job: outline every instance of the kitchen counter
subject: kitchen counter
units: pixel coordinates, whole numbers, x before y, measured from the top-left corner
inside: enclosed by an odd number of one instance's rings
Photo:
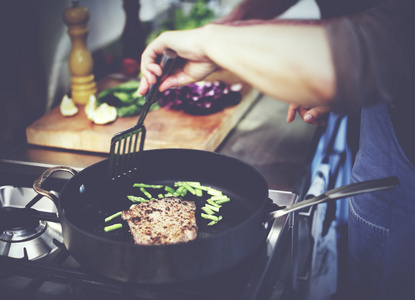
[[[261,96],[231,132],[218,148],[217,152],[240,159],[255,167],[263,174],[267,181],[270,189],[292,191],[295,185],[300,180],[302,169],[310,153],[316,127],[305,124],[301,118],[297,118],[293,123],[286,123],[287,105],[266,96]],[[39,174],[39,169],[44,169],[59,165],[69,166],[79,171],[95,163],[107,158],[106,154],[93,153],[41,147],[25,144],[19,146],[13,151],[2,158],[0,162],[0,169],[4,172],[30,174],[28,173]]]

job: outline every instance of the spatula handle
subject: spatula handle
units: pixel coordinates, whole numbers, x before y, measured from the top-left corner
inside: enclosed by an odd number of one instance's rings
[[[136,126],[140,126],[142,125],[147,114],[152,104],[158,99],[159,93],[159,87],[161,83],[165,78],[171,71],[173,67],[175,61],[177,57],[177,55],[175,51],[168,49],[164,52],[160,65],[162,68],[162,76],[158,77],[156,83],[150,86],[149,90],[146,95],[145,98],[146,101],[143,107],[139,118]]]
[[[177,57],[177,53],[171,49],[167,49],[164,53],[160,63],[160,65],[162,69],[162,76],[158,77],[156,82],[155,84],[150,86],[149,90],[146,97],[146,102],[148,102],[152,104],[157,100],[159,92],[158,91],[160,85],[167,75],[169,75],[173,67],[174,62]]]

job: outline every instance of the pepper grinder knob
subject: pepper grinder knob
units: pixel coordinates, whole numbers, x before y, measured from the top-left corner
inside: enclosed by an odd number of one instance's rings
[[[93,60],[90,52],[87,47],[87,38],[89,31],[87,26],[90,16],[88,9],[86,7],[78,6],[77,2],[73,2],[73,5],[64,10],[63,19],[68,28],[67,32],[71,40],[72,44],[69,60],[69,67],[71,75],[71,86],[72,100],[78,104],[86,104],[91,94],[96,94],[97,90],[97,87],[93,73]]]

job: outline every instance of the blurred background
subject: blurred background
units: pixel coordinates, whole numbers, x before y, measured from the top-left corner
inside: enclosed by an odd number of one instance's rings
[[[62,0],[20,0],[2,2],[3,40],[1,51],[1,70],[3,74],[0,89],[0,97],[2,105],[0,111],[0,155],[6,153],[25,140],[25,128],[60,103],[64,95],[70,92],[70,76],[68,60],[72,45],[62,15],[65,9],[74,5],[84,6],[89,10],[90,18],[88,23],[89,33],[87,39],[87,46],[91,53],[94,63],[94,76],[97,81],[106,75],[115,73],[128,76],[138,76],[141,52],[147,43],[162,31],[169,29],[182,29],[200,26],[214,18],[227,14],[241,0],[189,0],[185,1],[175,0],[82,0],[78,1]]]

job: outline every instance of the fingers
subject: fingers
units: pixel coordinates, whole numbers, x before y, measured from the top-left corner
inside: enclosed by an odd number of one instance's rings
[[[293,121],[295,119],[296,113],[300,106],[296,104],[289,104],[287,115],[287,123],[289,123]]]
[[[306,123],[319,126],[326,126],[328,114],[332,111],[330,106],[318,106],[310,108],[306,107],[302,107],[296,104],[290,104],[288,108],[287,117],[287,121],[288,123],[292,122],[295,118],[297,112],[303,119]]]
[[[315,125],[320,126],[326,126],[327,122],[327,117],[331,110],[331,107],[327,106],[317,106],[310,109],[305,109],[300,111],[300,114],[303,118],[306,123]]]

